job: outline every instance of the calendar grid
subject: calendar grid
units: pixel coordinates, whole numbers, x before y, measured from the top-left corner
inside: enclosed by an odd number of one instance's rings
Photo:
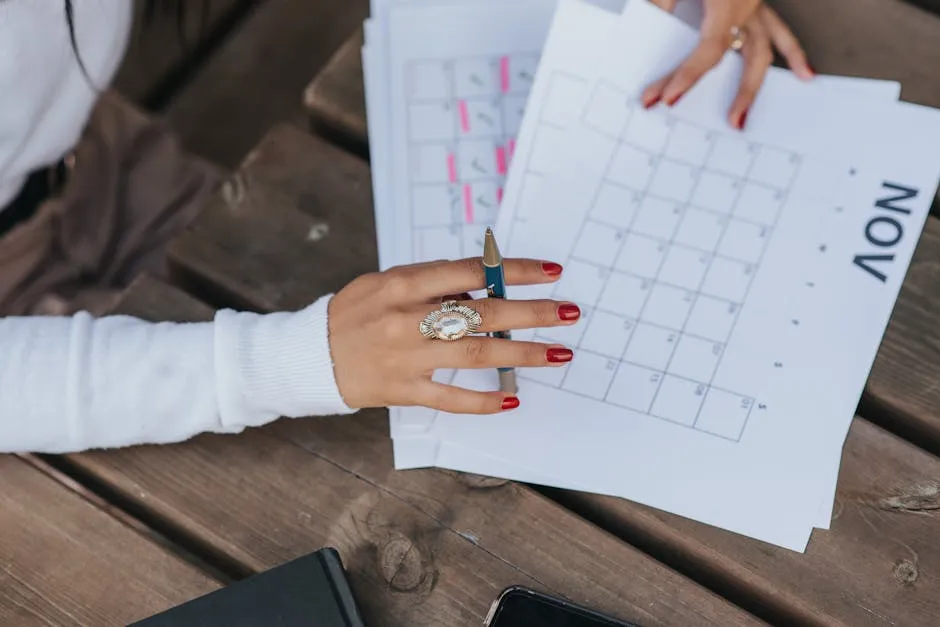
[[[408,81],[406,133],[408,138],[409,180],[409,213],[413,261],[462,257],[478,253],[482,246],[482,226],[494,223],[514,149],[515,141],[538,60],[538,53],[521,52],[509,55],[480,55],[449,59],[415,59],[406,64]]]
[[[668,114],[634,107],[625,92],[602,83],[589,95],[579,123],[613,142],[612,151],[592,200],[570,246],[566,272],[552,295],[581,304],[586,329],[538,329],[536,340],[564,343],[578,349],[578,358],[559,373],[534,369],[519,373],[524,378],[732,441],[740,441],[756,401],[750,396],[714,385],[724,353],[777,224],[782,205],[798,174],[801,161],[793,152],[751,142],[729,132],[717,132]],[[536,135],[550,126],[539,120]],[[524,174],[537,173],[528,162]]]

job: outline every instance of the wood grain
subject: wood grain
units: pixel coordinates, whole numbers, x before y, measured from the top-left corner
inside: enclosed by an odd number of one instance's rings
[[[698,577],[765,618],[820,624],[867,625],[873,616],[882,616],[901,624],[920,624],[930,616],[940,614],[940,588],[932,573],[940,558],[929,538],[940,533],[940,520],[930,512],[886,511],[874,503],[894,497],[906,499],[922,488],[928,492],[940,477],[938,459],[866,422],[857,420],[846,445],[838,496],[840,510],[832,531],[816,533],[806,555],[793,553],[615,499],[568,495],[574,505],[585,510],[619,535],[641,544],[661,559]],[[334,281],[313,275],[303,267],[314,263],[317,255],[281,232],[286,230],[261,218],[275,215],[270,196],[262,196],[260,204],[246,203],[227,213],[221,209],[211,216],[212,225],[183,236],[171,250],[175,263],[195,274],[211,272],[206,281],[226,285],[247,306],[263,311],[296,307],[337,286]],[[253,153],[244,178],[269,183],[279,176],[278,189],[292,197],[307,192],[320,166],[320,157],[303,158],[303,153],[321,150],[321,143],[284,127]],[[367,478],[370,471],[358,466],[357,458],[341,456],[345,449],[325,446],[331,433],[318,431],[319,421],[277,426],[279,434]],[[921,577],[914,586],[899,586],[890,566],[910,557],[898,547],[911,547]],[[335,258],[340,274],[370,270],[374,260],[352,253],[345,259]],[[349,250],[360,250],[373,235],[369,230],[338,232],[332,228],[331,235],[349,243]],[[345,213],[367,215],[371,210],[367,193],[357,200],[352,187],[343,203]],[[287,224],[304,224],[297,201],[276,211],[291,215]],[[250,248],[281,260],[268,259],[264,264],[247,261],[241,251]],[[375,450],[360,459],[370,462],[382,452]],[[407,481],[397,475],[383,481]],[[930,230],[940,226],[932,217]],[[225,233],[212,242],[213,233]]]
[[[245,13],[256,0],[203,0],[198,3],[191,3],[181,18],[174,6],[179,3],[157,2],[155,11],[146,23],[145,1],[134,1],[134,18],[132,36],[127,50],[115,76],[114,85],[125,96],[138,103],[147,106],[181,77],[190,64],[198,63],[216,38],[233,22]]]
[[[367,126],[361,50],[364,41],[362,32],[359,28],[332,57],[322,70],[306,88],[304,94],[304,104],[310,115],[314,131],[343,143],[363,156],[368,155]]]
[[[303,120],[303,91],[312,76],[316,74],[368,14],[368,0],[266,0],[258,5],[201,67],[184,89],[176,93],[166,109],[166,115],[181,135],[185,144],[214,162],[228,168],[233,167],[272,125],[283,120]]]
[[[286,420],[234,436],[201,436],[180,445],[142,447],[69,456],[69,461],[107,484],[145,511],[205,544],[213,553],[223,553],[247,571],[260,571],[329,544],[340,550],[369,625],[479,625],[491,601],[508,585],[522,584],[559,593],[647,625],[751,625],[757,620],[541,496],[517,485],[483,486],[446,472],[397,473],[393,471],[386,412],[372,411],[352,416]],[[147,320],[208,320],[212,310],[179,292],[145,276],[127,290],[119,310]],[[318,444],[310,440],[317,431],[325,440]],[[306,431],[306,423],[316,423],[314,432]],[[328,442],[328,455],[319,450]]]
[[[124,625],[159,612],[217,588],[219,584],[157,545],[144,538],[76,494],[17,457],[3,455],[0,459],[0,624],[23,627],[55,625],[59,627]]]

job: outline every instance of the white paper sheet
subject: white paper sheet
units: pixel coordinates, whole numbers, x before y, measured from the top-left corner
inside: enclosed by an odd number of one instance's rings
[[[641,86],[684,50],[643,3],[630,3],[607,59],[578,59],[574,50],[545,76],[559,80],[561,98],[547,99],[538,120],[549,122],[549,131],[536,136],[525,172],[568,170],[548,183],[552,192],[513,204],[514,217],[529,220],[507,229],[502,215],[498,234],[508,254],[560,258],[569,264],[560,288],[585,304],[587,318],[578,329],[604,339],[593,319],[608,319],[596,305],[633,323],[625,342],[644,329],[639,351],[591,357],[591,348],[604,354],[618,337],[617,327],[609,327],[605,343],[565,337],[578,347],[578,358],[565,370],[523,372],[523,407],[511,414],[482,419],[439,415],[428,434],[515,461],[521,467],[544,469],[601,493],[613,493],[802,551],[823,495],[813,474],[825,465],[817,460],[839,448],[935,189],[937,171],[929,152],[936,142],[936,113],[909,105],[881,106],[859,102],[849,117],[844,101],[796,98],[801,87],[783,80],[768,80],[744,137],[758,148],[747,160],[752,171],[734,171],[748,153],[733,154],[741,138],[729,134],[723,115],[737,79],[733,64],[725,64],[678,105],[669,126],[660,112],[631,111],[644,122],[631,128],[630,147],[597,132],[552,133],[551,123],[577,122],[586,103],[595,130],[620,132],[626,111],[610,105],[634,102]],[[684,281],[695,267],[678,265],[678,273],[647,277],[652,313],[629,311],[639,299],[621,297],[643,284],[624,285],[612,301],[588,287],[617,276],[618,261],[593,258],[601,252],[640,251],[651,234],[667,242],[670,255],[682,244],[710,255],[701,284],[674,293],[668,286]],[[891,173],[924,190],[906,204],[906,237],[894,244],[892,268],[884,283],[849,260],[863,250],[865,228],[883,176]],[[752,193],[747,212],[724,221],[719,228],[737,230],[727,249],[680,240],[678,221],[666,239],[659,213],[647,210],[656,195],[682,203],[676,220],[687,218],[692,179],[708,174],[709,193],[694,197],[694,203],[719,214],[729,206],[720,194]],[[604,229],[611,221],[585,222],[585,208],[594,205],[596,216],[634,202],[627,196],[619,205],[594,202],[602,180],[645,192],[619,236]],[[674,326],[676,354],[694,354],[702,336],[721,346],[716,361],[705,351],[654,365],[656,338],[669,342],[654,326]],[[736,305],[734,329],[717,339],[718,309],[693,317],[692,307],[703,307],[706,291]],[[625,377],[642,372],[637,364],[660,374],[654,385],[672,392],[638,399],[642,377],[624,387]],[[658,132],[686,140],[685,148],[663,154],[651,149]],[[460,372],[455,382],[468,387],[493,387],[488,373]],[[772,217],[758,200],[767,188],[784,194],[786,201]],[[872,145],[894,147],[890,154],[859,155],[854,137],[866,134]],[[644,146],[662,167],[637,180],[644,171],[635,146]],[[891,239],[895,211],[876,220],[874,238]],[[718,145],[712,161],[694,162],[695,142]],[[642,401],[658,418],[613,407]],[[611,163],[634,165],[605,175],[607,160],[599,155],[617,156]],[[742,189],[723,187],[718,170],[732,175]],[[593,234],[586,247],[570,235],[586,228]],[[666,319],[681,310],[692,326]],[[654,256],[655,248],[631,259],[641,264]],[[701,404],[700,411],[676,406],[681,400]],[[826,288],[806,293],[799,289],[809,283]],[[545,375],[561,372],[565,379],[547,382]],[[857,317],[849,323],[838,318],[848,311]],[[605,272],[592,275],[587,260]],[[514,298],[528,297],[528,290],[515,290]],[[558,154],[569,155],[561,166],[554,162]],[[691,235],[707,233],[704,222]],[[634,277],[647,271],[630,265]],[[556,150],[537,148],[551,141]],[[749,494],[758,485],[766,494]],[[571,260],[572,248],[583,261]],[[812,463],[793,464],[803,456]]]
[[[395,442],[396,465],[401,468],[423,467],[449,463],[447,451],[459,450],[461,462],[465,467],[474,452],[456,443],[449,443],[442,453],[436,439],[421,435],[408,436],[409,429],[396,428],[402,423],[396,415],[393,419],[393,435],[397,435]],[[897,100],[901,86],[897,82],[826,76],[817,78],[813,85],[821,92],[819,97],[825,97],[825,92],[832,89],[841,89],[843,94],[859,98],[877,98],[887,100]],[[515,471],[503,470],[497,459],[483,452],[477,452],[482,457],[475,467],[504,476],[513,471],[513,478],[530,482],[545,482],[543,473],[531,471],[527,474],[518,472],[518,465],[508,464]],[[839,457],[835,456],[832,461],[832,468],[826,474],[829,487],[826,492],[829,496],[822,499],[816,527],[828,528],[839,467]],[[414,420],[406,424],[423,432],[423,426],[431,417],[430,413],[411,414]],[[575,488],[559,477],[548,482],[559,487]],[[693,11],[687,11],[683,21],[693,24],[697,17]],[[689,30],[689,45],[693,45],[695,33]],[[594,14],[597,19],[603,18],[598,14]],[[597,23],[590,28],[599,28]],[[775,69],[771,72],[780,72]]]

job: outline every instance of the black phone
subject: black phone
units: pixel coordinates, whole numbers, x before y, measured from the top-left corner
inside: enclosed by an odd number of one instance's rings
[[[543,593],[521,586],[515,586],[505,589],[494,602],[485,621],[486,627],[641,627],[635,624],[627,622],[554,596]]]

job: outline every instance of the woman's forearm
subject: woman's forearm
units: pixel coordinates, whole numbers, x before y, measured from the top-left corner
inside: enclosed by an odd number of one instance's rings
[[[71,317],[15,317],[0,319],[0,451],[57,453],[140,444],[177,442],[204,432],[230,433],[269,422],[279,417],[351,412],[339,396],[333,376],[327,333],[328,296],[300,312],[264,315],[220,311],[212,323],[151,323],[123,315],[95,319],[84,312]]]

